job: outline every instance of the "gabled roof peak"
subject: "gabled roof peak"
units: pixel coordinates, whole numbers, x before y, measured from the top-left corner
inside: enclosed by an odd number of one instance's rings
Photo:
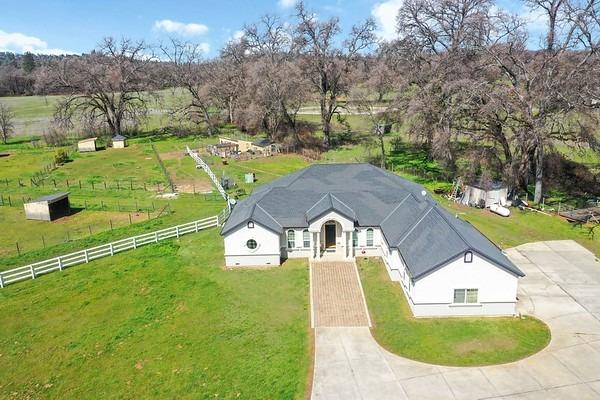
[[[331,192],[328,192],[310,208],[305,213],[307,223],[315,219],[329,211],[335,211],[355,222],[356,218],[356,214],[353,209],[348,206]]]

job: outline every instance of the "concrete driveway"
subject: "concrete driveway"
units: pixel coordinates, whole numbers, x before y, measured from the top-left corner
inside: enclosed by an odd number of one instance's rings
[[[373,339],[367,327],[343,328],[317,328],[315,372],[312,397],[316,399],[541,399],[600,399],[600,264],[591,253],[573,241],[551,241],[527,244],[508,250],[507,254],[527,275],[520,283],[518,308],[520,312],[537,316],[550,326],[552,337],[550,345],[539,353],[521,361],[497,366],[460,368],[435,366],[408,360],[385,351]]]

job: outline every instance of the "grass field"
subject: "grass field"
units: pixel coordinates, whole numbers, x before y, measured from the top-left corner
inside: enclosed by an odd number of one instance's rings
[[[12,286],[0,291],[0,311],[3,316],[0,326],[0,392],[4,398],[82,398],[129,399],[152,398],[301,399],[305,397],[310,359],[308,316],[308,275],[306,261],[289,261],[283,267],[266,270],[224,270],[222,241],[214,229],[171,242],[147,247],[69,270],[40,280]]]
[[[532,317],[518,318],[414,318],[401,287],[390,280],[381,259],[370,258],[358,260],[359,271],[370,313],[374,323],[373,334],[377,341],[386,349],[401,356],[424,362],[445,365],[470,366],[505,363],[523,358],[544,348],[550,342],[550,331],[544,323]]]
[[[511,216],[507,218],[498,216],[487,210],[460,205],[442,198],[437,199],[452,212],[472,224],[501,248],[507,248],[530,242],[549,240],[575,240],[595,254],[600,257],[600,237],[594,237],[590,236],[587,229],[570,223],[555,214],[550,216],[526,210],[522,211],[511,207]]]

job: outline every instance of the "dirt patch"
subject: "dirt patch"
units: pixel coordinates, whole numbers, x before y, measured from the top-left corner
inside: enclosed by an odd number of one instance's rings
[[[454,347],[457,354],[482,353],[488,352],[492,349],[494,351],[507,350],[511,350],[517,347],[517,343],[513,339],[505,337],[492,337],[494,338],[474,339],[457,343]]]
[[[176,191],[182,193],[207,193],[212,192],[212,188],[211,184],[204,179],[200,178],[195,179],[193,178],[184,178],[172,177],[172,180],[175,186]]]
[[[179,150],[178,151],[164,152],[159,153],[161,160],[177,160],[185,158],[187,155],[185,151]]]

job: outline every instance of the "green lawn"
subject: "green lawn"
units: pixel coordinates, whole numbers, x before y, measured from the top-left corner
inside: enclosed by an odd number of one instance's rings
[[[0,392],[7,398],[65,398],[142,399],[150,398],[301,399],[305,397],[311,356],[308,320],[308,277],[306,261],[288,261],[283,267],[264,270],[224,270],[222,240],[214,229],[173,241],[146,247],[7,288],[0,291]]]
[[[438,196],[438,201],[453,213],[457,214],[461,218],[471,223],[501,248],[508,248],[531,242],[551,240],[574,240],[600,257],[600,236],[592,237],[588,234],[588,230],[579,226],[569,223],[555,214],[548,215],[526,210],[522,211],[516,208],[511,208],[511,215],[507,218],[501,217],[485,209],[479,209],[458,204]]]
[[[518,318],[414,318],[401,288],[398,283],[391,282],[380,258],[370,258],[358,260],[359,270],[370,314],[374,324],[372,332],[377,341],[386,349],[401,356],[424,362],[444,365],[463,366],[472,366],[505,363],[523,358],[540,350],[548,344],[550,339],[550,331],[544,323],[532,317]]]

